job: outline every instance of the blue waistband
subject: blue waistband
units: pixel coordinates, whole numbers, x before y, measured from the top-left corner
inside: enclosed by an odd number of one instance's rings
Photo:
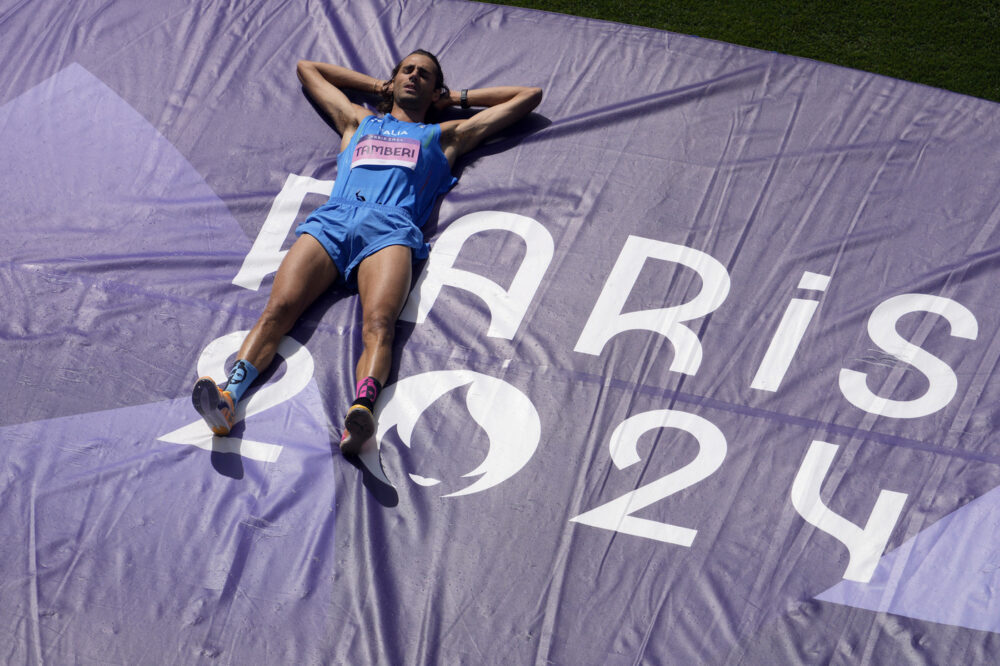
[[[390,213],[396,213],[404,215],[408,219],[412,219],[411,213],[407,208],[383,204],[370,202],[363,200],[344,197],[332,197],[327,201],[327,205],[333,204],[384,211]]]

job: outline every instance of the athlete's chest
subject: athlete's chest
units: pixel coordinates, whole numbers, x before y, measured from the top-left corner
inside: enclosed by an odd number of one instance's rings
[[[387,122],[383,119],[370,121],[364,128],[364,132],[355,144],[351,157],[351,168],[364,167],[393,166],[416,170],[420,161],[422,150],[426,147],[428,130],[427,125],[418,125],[410,123]]]

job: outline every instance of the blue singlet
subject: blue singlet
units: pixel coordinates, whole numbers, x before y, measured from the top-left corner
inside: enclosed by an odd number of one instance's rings
[[[390,245],[403,245],[413,249],[414,259],[427,257],[429,247],[424,241],[421,227],[425,224],[438,197],[449,190],[457,180],[451,174],[449,165],[440,145],[441,126],[403,122],[388,114],[383,117],[369,116],[363,120],[347,147],[338,157],[338,170],[333,190],[328,202],[313,212],[296,230],[296,236],[306,233],[317,239],[331,256],[344,280],[348,281],[357,265],[366,257]]]

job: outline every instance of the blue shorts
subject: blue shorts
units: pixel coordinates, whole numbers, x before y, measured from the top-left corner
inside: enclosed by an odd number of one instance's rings
[[[331,257],[344,281],[349,282],[355,269],[363,259],[388,246],[399,245],[410,247],[413,251],[414,260],[428,257],[429,246],[424,240],[422,231],[411,220],[407,210],[400,208],[341,198],[334,198],[311,213],[295,230],[296,237],[307,234],[315,238],[324,248]]]

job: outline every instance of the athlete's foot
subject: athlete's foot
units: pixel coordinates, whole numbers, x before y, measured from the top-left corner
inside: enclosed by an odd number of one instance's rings
[[[196,382],[192,394],[192,401],[195,409],[200,414],[214,434],[220,436],[227,436],[235,423],[235,407],[229,391],[222,391],[210,377],[202,377]]]
[[[345,421],[345,426],[340,445],[340,449],[344,455],[357,455],[364,443],[374,435],[376,426],[373,414],[368,408],[362,405],[352,405],[349,409]]]

